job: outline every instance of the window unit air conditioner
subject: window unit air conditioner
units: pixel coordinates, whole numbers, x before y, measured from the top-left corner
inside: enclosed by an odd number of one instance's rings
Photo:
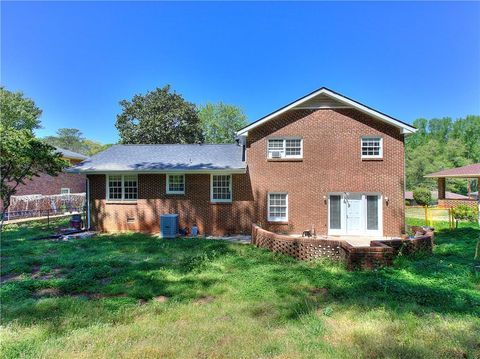
[[[271,158],[279,158],[283,157],[281,155],[281,151],[271,151]]]

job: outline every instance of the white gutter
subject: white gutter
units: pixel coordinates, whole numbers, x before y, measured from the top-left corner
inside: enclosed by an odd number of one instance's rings
[[[106,170],[82,170],[70,171],[70,173],[93,174],[118,174],[125,173],[148,174],[170,174],[174,173],[185,174],[238,174],[244,174],[248,171],[245,167],[244,169],[217,169],[205,170],[148,170],[144,171],[138,170]]]
[[[91,226],[90,205],[90,184],[88,176],[86,179],[86,188],[87,206],[87,228],[89,231]]]

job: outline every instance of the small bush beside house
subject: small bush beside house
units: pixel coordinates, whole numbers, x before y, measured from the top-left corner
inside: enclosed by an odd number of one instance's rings
[[[456,222],[456,227],[458,227],[458,222],[462,220],[470,222],[476,222],[478,218],[478,209],[464,204],[461,204],[451,209],[454,218]]]
[[[427,206],[431,204],[432,200],[431,192],[429,189],[420,187],[414,190],[413,195],[414,199],[416,203],[422,206]]]

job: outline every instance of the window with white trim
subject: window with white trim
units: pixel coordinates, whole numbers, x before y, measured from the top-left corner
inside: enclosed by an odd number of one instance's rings
[[[183,174],[175,174],[173,175],[167,174],[167,178],[166,191],[167,194],[185,194],[185,175]]]
[[[364,158],[383,158],[383,139],[380,137],[362,137],[361,142],[361,157]]]
[[[232,175],[215,175],[211,174],[211,202],[232,202]]]
[[[61,194],[70,194],[70,188],[61,188],[60,193]]]
[[[274,138],[272,139],[268,139],[268,152],[267,156],[271,159],[280,158],[303,158],[303,140],[300,138]]]
[[[288,221],[288,193],[268,193],[268,221],[279,222],[284,222]]]
[[[137,175],[107,175],[107,200],[136,200],[138,197],[138,180]]]

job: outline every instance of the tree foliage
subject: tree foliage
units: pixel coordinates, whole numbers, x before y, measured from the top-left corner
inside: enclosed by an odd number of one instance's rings
[[[197,143],[203,141],[199,118],[194,104],[186,101],[181,95],[170,91],[170,85],[156,89],[143,95],[135,95],[131,101],[125,100],[121,101],[122,111],[117,117],[116,126],[119,132],[121,143],[128,144],[162,144],[185,143]]]
[[[45,142],[51,145],[83,154],[89,156],[93,155],[106,149],[112,145],[107,144],[105,145],[98,142],[86,139],[83,134],[79,129],[71,128],[61,128],[57,130],[57,131],[55,136],[48,136],[44,138]]]
[[[429,189],[420,187],[416,188],[413,192],[413,197],[415,201],[416,202],[420,205],[425,206],[429,206],[432,201],[431,191]]]
[[[418,119],[413,123],[418,130],[415,134],[408,136],[406,140],[406,180],[408,189],[412,189],[420,186],[435,190],[437,186],[435,179],[423,178],[426,174],[442,170],[480,162],[480,116],[468,116],[454,121],[448,118],[425,120],[427,119]],[[467,194],[467,182],[463,179],[448,179],[447,184],[447,190],[458,193]]]
[[[40,117],[42,112],[31,99],[24,97],[23,93],[19,92],[12,92],[7,90],[3,87],[0,87],[0,123],[9,128],[20,129],[27,129],[31,130],[41,128],[39,117]]]
[[[246,117],[243,112],[239,107],[225,104],[221,102],[217,104],[208,103],[200,108],[199,112],[199,116],[204,139],[206,143],[233,143],[235,139],[235,133],[241,128],[247,125]]]
[[[84,144],[85,139],[82,132],[78,129],[72,128],[61,128],[57,130],[57,131],[55,136],[48,136],[44,138],[44,141],[54,146],[70,150],[75,152],[82,153],[82,154],[86,152],[86,148]]]
[[[0,197],[2,204],[2,225],[4,215],[10,204],[11,196],[15,194],[18,186],[25,183],[25,180],[44,173],[54,176],[58,174],[67,164],[56,151],[54,147],[34,137],[33,129],[40,127],[39,117],[41,112],[30,99],[25,98],[20,94],[10,92],[2,88],[2,95],[0,99],[0,108],[9,110],[2,114],[2,121],[0,125],[0,153],[1,157],[0,170]]]
[[[478,210],[477,208],[473,208],[469,206],[464,204],[460,204],[452,209],[452,214],[455,219],[457,222],[457,227],[458,225],[458,221],[461,220],[465,220],[471,222],[476,222],[478,219]]]

